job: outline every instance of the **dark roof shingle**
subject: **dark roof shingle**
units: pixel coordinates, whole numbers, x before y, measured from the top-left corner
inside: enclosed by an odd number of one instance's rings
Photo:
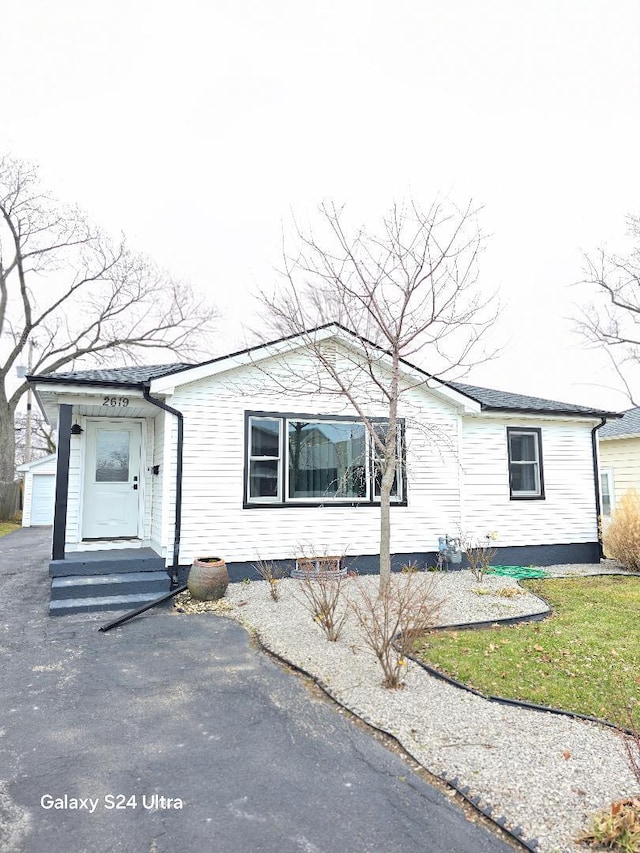
[[[614,413],[576,404],[557,401],[516,393],[502,391],[456,382],[448,382],[447,385],[480,403],[483,410],[506,410],[537,413],[577,414],[601,416]]]
[[[185,363],[175,363],[160,365],[137,365],[126,367],[97,369],[45,374],[37,376],[38,381],[86,384],[139,385],[148,380],[169,374],[193,365]]]
[[[604,439],[617,437],[625,435],[640,435],[640,407],[634,407],[624,412],[621,418],[608,423],[601,428],[598,433],[599,437]]]

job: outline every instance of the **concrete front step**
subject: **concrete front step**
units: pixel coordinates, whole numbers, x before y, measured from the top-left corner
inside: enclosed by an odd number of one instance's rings
[[[165,569],[166,559],[149,548],[128,548],[89,552],[73,552],[66,555],[64,559],[49,561],[49,573],[51,577],[102,575],[112,573],[131,573],[157,571]]]
[[[131,610],[149,603],[160,597],[162,593],[147,593],[127,594],[89,598],[64,599],[51,601],[49,612],[51,616],[116,610]]]
[[[95,598],[144,593],[153,593],[159,596],[164,592],[168,592],[170,587],[170,580],[166,571],[139,571],[137,572],[95,575],[54,577],[51,584],[51,600],[90,598]]]

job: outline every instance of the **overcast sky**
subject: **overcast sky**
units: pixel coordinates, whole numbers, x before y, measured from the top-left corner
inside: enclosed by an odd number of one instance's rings
[[[129,236],[132,242],[176,275],[190,279],[223,308],[226,318],[211,353],[243,346],[242,318],[252,313],[251,290],[274,281],[281,243],[281,227],[292,211],[306,217],[323,198],[348,203],[363,221],[374,221],[395,201],[411,195],[426,207],[439,193],[462,205],[472,198],[484,207],[480,222],[492,236],[480,266],[487,289],[500,288],[504,308],[495,339],[506,346],[499,360],[477,367],[465,380],[493,387],[601,406],[626,408],[626,400],[602,387],[612,383],[603,353],[586,353],[571,334],[572,303],[579,300],[583,253],[602,245],[625,248],[625,215],[640,212],[640,2],[636,0],[353,0],[181,0],[113,0],[101,4],[77,0],[2,2],[3,75],[0,150],[39,162],[43,180],[60,198],[82,205],[96,222]]]

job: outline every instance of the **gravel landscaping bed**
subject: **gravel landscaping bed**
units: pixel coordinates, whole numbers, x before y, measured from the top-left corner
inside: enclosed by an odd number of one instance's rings
[[[350,618],[338,642],[330,643],[310,616],[294,580],[279,581],[280,601],[271,600],[266,581],[231,584],[224,600],[210,608],[237,620],[256,633],[264,647],[313,676],[337,701],[364,720],[394,736],[423,767],[447,780],[456,778],[458,787],[469,786],[469,796],[480,796],[482,805],[492,807],[494,817],[504,816],[508,828],[522,827],[525,840],[537,839],[541,853],[579,850],[572,840],[586,827],[589,816],[616,799],[638,793],[638,786],[630,770],[619,734],[606,727],[557,715],[495,704],[432,677],[416,664],[408,661],[404,690],[386,690],[381,683],[381,671],[373,654],[365,645],[356,621]],[[424,575],[433,582],[436,597],[444,600],[439,615],[439,625],[508,618],[547,611],[547,605],[529,592],[508,597],[498,591],[518,586],[512,578],[489,576],[479,585],[468,570]],[[608,560],[600,566],[559,566],[544,568],[550,576],[619,572]],[[356,595],[358,583],[377,585],[377,576],[346,580],[347,595]]]

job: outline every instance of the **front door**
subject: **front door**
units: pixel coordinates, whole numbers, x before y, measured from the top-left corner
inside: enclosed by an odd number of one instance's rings
[[[134,538],[139,535],[140,466],[141,450],[141,423],[120,419],[109,421],[87,421],[83,513],[83,539],[101,539]]]

